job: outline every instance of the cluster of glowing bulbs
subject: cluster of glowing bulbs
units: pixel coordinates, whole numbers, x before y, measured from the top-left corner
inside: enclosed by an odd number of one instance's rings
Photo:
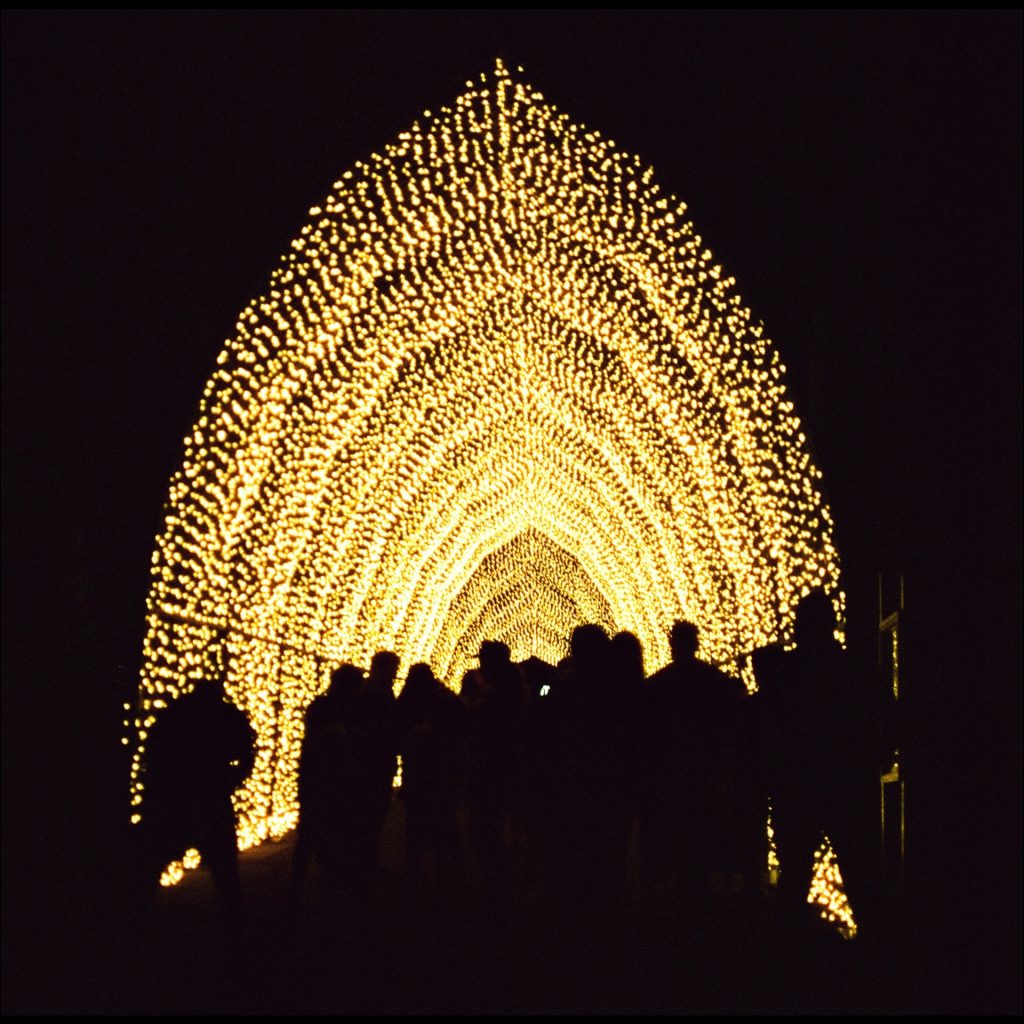
[[[846,895],[835,850],[826,836],[822,845],[814,854],[814,865],[810,887],[807,897],[807,903],[814,905],[819,912],[821,918],[836,927],[842,937],[848,940],[855,938],[857,933],[857,927],[849,901]]]
[[[574,123],[499,62],[446,107],[425,114],[381,151],[347,171],[316,207],[262,294],[246,307],[219,357],[170,488],[163,531],[155,546],[139,699],[129,724],[133,821],[143,813],[145,738],[162,709],[212,672],[225,672],[227,692],[258,731],[257,765],[235,798],[242,848],[292,829],[298,816],[296,774],[304,710],[341,661],[365,665],[376,649],[395,650],[406,668],[422,660],[455,687],[484,637],[507,641],[515,656],[558,661],[573,627],[586,620],[638,635],[651,670],[668,661],[667,628],[679,617],[700,624],[701,655],[754,683],[745,653],[787,635],[798,599],[823,586],[842,615],[838,560],[820,476],[785,385],[785,366],[675,198],[661,191],[652,170],[599,133]]]

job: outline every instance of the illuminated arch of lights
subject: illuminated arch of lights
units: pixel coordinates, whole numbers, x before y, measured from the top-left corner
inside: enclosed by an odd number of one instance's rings
[[[535,656],[553,665],[568,654],[568,633],[559,631],[559,625],[592,622],[614,630],[614,616],[609,603],[576,558],[532,527],[486,556],[453,601],[431,660],[443,677],[456,678],[459,666],[472,664],[483,640],[496,639],[508,643],[515,662]]]
[[[133,820],[142,815],[145,736],[162,708],[219,665],[226,666],[228,692],[259,733],[256,768],[235,799],[243,847],[289,830],[297,818],[296,769],[304,709],[340,661],[365,664],[376,649],[394,649],[406,667],[423,659],[456,686],[481,638],[503,638],[518,656],[558,657],[573,626],[587,618],[640,636],[649,670],[667,661],[667,628],[678,617],[700,624],[702,656],[750,679],[742,655],[788,634],[796,601],[813,587],[825,586],[842,614],[838,561],[820,476],[785,384],[785,366],[675,198],[661,190],[651,169],[596,131],[575,124],[499,62],[446,107],[424,114],[391,144],[345,173],[309,217],[261,296],[245,307],[208,383],[166,506],[166,521],[154,551],[139,701],[125,742],[135,748],[132,777]]]

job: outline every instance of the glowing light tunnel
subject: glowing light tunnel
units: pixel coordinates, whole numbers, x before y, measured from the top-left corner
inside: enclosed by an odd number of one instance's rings
[[[257,767],[235,798],[242,846],[288,831],[297,818],[296,769],[304,709],[340,661],[365,664],[376,649],[391,648],[409,665],[423,659],[455,686],[483,637],[503,638],[517,655],[557,659],[573,626],[586,619],[638,633],[650,671],[667,661],[667,629],[676,617],[700,624],[702,657],[740,669],[741,655],[788,632],[797,600],[812,587],[825,586],[841,611],[832,523],[801,424],[786,392],[784,364],[675,198],[661,190],[651,169],[597,132],[576,124],[499,63],[446,107],[426,113],[383,150],[345,173],[316,207],[262,294],[244,309],[207,385],[167,501],[165,525],[154,552],[139,700],[125,743],[133,746],[132,803],[136,820],[144,811],[142,766],[146,736],[161,709],[219,664],[226,664],[228,692],[258,730]]]

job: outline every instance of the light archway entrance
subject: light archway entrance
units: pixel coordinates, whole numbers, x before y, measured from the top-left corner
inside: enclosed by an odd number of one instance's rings
[[[304,708],[325,685],[330,667],[390,647],[408,664],[425,659],[454,684],[480,637],[498,634],[521,656],[553,657],[555,643],[584,617],[638,634],[652,670],[667,661],[667,628],[676,617],[699,623],[702,656],[742,673],[744,654],[785,634],[801,594],[823,585],[841,612],[838,561],[820,474],[787,391],[785,365],[688,218],[685,205],[661,188],[651,169],[594,130],[578,126],[500,62],[441,109],[424,114],[379,152],[344,173],[310,215],[262,294],[243,310],[209,381],[167,498],[165,522],[154,551],[139,702],[128,741],[134,748],[132,814],[145,814],[142,765],[146,735],[163,708],[222,661],[230,694],[259,732],[256,769],[237,797],[240,842],[246,846],[291,829],[297,817],[296,770]]]

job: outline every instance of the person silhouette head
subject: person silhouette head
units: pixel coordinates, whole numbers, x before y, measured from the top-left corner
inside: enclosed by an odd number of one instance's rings
[[[643,651],[641,643],[635,634],[627,631],[620,631],[611,638],[611,651],[616,670],[621,674],[643,678]]]
[[[332,700],[338,700],[346,702],[355,696],[363,682],[363,671],[354,665],[346,663],[339,666],[332,671],[330,684],[327,693]]]
[[[482,673],[488,679],[497,678],[511,661],[511,654],[509,646],[503,642],[491,640],[485,640],[481,644],[478,656]]]
[[[401,695],[407,700],[420,701],[430,696],[436,689],[440,685],[436,679],[432,670],[427,663],[416,663],[409,670]]]
[[[396,653],[386,650],[380,650],[373,655],[370,665],[368,680],[371,688],[391,689],[396,679],[400,660]]]
[[[570,648],[573,659],[585,663],[591,663],[600,659],[605,653],[609,640],[605,631],[600,625],[590,623],[577,626],[573,631],[570,640]]]
[[[698,648],[698,627],[692,622],[677,620],[673,625],[670,631],[670,646],[673,662],[682,662],[695,660]]]
[[[834,633],[836,623],[835,614],[831,601],[824,590],[818,589],[803,597],[797,605],[794,632],[794,638],[798,650],[811,648],[816,649],[826,647],[835,642]]]

